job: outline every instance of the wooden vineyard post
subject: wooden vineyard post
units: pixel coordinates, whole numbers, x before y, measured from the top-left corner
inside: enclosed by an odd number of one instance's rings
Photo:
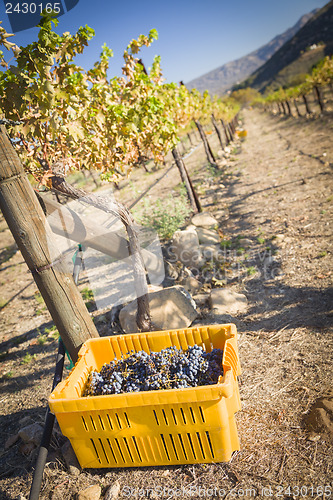
[[[302,116],[299,110],[296,99],[293,100],[296,111],[298,117],[301,117]]]
[[[286,106],[288,115],[292,116],[291,108],[289,102],[290,101],[285,101]]]
[[[203,130],[202,126],[198,120],[195,120],[195,123],[199,132],[201,139],[203,142],[208,162],[216,168],[218,168],[215,158],[211,149],[208,141],[204,131]]]
[[[321,112],[322,114],[325,111],[324,106],[324,105],[320,91],[318,86],[314,86],[315,95],[316,95]]]
[[[175,147],[172,152],[175,162],[179,170],[182,181],[185,185],[189,200],[192,208],[194,212],[201,212],[202,210],[200,202],[198,197],[195,191],[192,183],[187,172],[185,165],[177,149]]]
[[[193,146],[192,138],[191,137],[190,133],[187,134],[191,147],[192,146]]]
[[[228,146],[231,141],[230,137],[229,136],[229,132],[228,134],[227,128],[224,121],[221,118],[221,121],[224,131],[226,139],[226,143]]]
[[[60,261],[60,256],[53,242],[53,236],[41,207],[19,159],[7,135],[5,128],[2,124],[0,130],[0,207],[14,238],[45,302],[62,339],[73,361],[77,361],[77,354],[82,344],[88,339],[99,335],[86,307],[79,291],[74,283],[72,275],[64,270]]]
[[[232,129],[230,123],[228,123],[227,126],[231,140],[232,142],[234,138]]]
[[[303,94],[302,97],[305,105],[306,111],[307,114],[311,114],[311,109],[310,109],[308,101],[305,94]]]
[[[213,113],[212,116],[212,122],[219,139],[219,140],[222,150],[224,150],[224,144],[223,146],[222,136],[219,129],[218,128],[214,115]]]

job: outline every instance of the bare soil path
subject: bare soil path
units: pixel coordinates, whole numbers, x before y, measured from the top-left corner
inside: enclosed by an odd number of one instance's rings
[[[79,491],[93,484],[101,486],[103,496],[109,486],[119,480],[120,490],[118,498],[139,498],[140,491],[143,498],[171,498],[179,492],[181,497],[198,499],[204,495],[222,498],[327,498],[332,490],[332,434],[328,431],[332,423],[332,323],[333,314],[332,275],[332,177],[333,155],[332,139],[333,123],[332,114],[309,120],[275,117],[252,110],[243,111],[243,125],[247,132],[246,141],[232,145],[230,158],[220,161],[220,169],[217,173],[208,168],[201,147],[185,162],[199,191],[204,209],[216,216],[226,251],[223,274],[227,286],[246,295],[249,303],[248,312],[234,317],[217,315],[205,307],[196,323],[207,324],[235,321],[238,329],[242,374],[240,380],[242,408],[236,417],[242,449],[234,454],[230,463],[205,465],[146,468],[85,470],[76,475],[68,472],[60,448],[65,439],[56,432],[45,471],[41,499],[74,499]],[[51,385],[57,344],[50,329],[52,323],[34,284],[2,218],[0,224],[0,387],[0,499],[16,499],[28,496],[38,449],[26,447],[20,438],[10,446],[8,438],[30,423],[43,423],[45,408]],[[143,174],[135,172],[132,184],[120,190],[120,197],[130,203],[140,191],[163,173]],[[311,427],[315,422],[311,409],[316,400],[321,408],[319,414],[325,417],[328,427]],[[162,196],[167,190],[172,175],[151,191],[152,199]],[[215,266],[202,278],[208,288],[215,286],[211,279],[218,270]],[[104,316],[98,323],[100,333],[107,334],[108,323]],[[210,140],[215,151],[219,149],[217,138],[211,135]]]

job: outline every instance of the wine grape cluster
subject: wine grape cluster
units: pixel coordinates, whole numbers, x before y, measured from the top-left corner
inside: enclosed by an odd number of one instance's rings
[[[210,352],[206,352],[201,346],[195,345],[190,347],[185,351],[174,346],[166,348],[158,352],[147,353],[143,351],[128,353],[127,357],[122,356],[120,360],[116,359],[104,365],[100,371],[92,371],[89,376],[83,396],[92,396],[108,394],[115,394],[156,390],[193,387],[216,384],[219,376],[223,374],[222,365],[223,350],[215,348]]]

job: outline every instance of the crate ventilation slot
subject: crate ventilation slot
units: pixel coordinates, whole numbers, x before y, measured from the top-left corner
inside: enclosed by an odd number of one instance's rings
[[[176,412],[172,407],[167,411],[163,409],[159,410],[160,411],[153,410],[154,420],[158,426],[163,425],[171,426],[176,425],[200,424],[205,423],[205,419],[202,407],[200,405],[197,409],[190,406],[189,405],[188,409],[180,407]],[[167,412],[170,411],[170,413]]]
[[[107,463],[109,463],[109,460],[107,454],[103,445],[103,443],[100,437],[99,440],[101,447],[103,451],[104,456]]]
[[[111,430],[113,430],[113,427],[109,414],[106,414],[109,425]]]
[[[209,433],[202,433],[197,432],[192,434],[188,433],[184,434],[170,434],[168,435],[160,434],[161,442],[168,461],[174,460],[174,458],[178,461],[200,460],[201,459],[206,460],[207,458],[214,459],[214,455],[210,439]]]
[[[94,430],[95,432],[96,430],[96,426],[94,420],[92,416],[90,416],[91,423]]]
[[[170,462],[170,457],[166,444],[163,434],[160,435],[164,448],[165,452],[167,456],[167,458]]]
[[[83,426],[86,432],[87,431],[88,433],[88,428],[84,418],[82,415],[81,417],[83,424]]]
[[[211,453],[212,457],[213,458],[214,458],[214,454],[212,445],[209,433],[207,430],[206,433],[205,432],[207,438]]]
[[[109,439],[107,437],[107,442],[109,446],[110,450],[112,454],[113,459],[115,463],[119,463],[118,462],[117,460],[111,444]]]
[[[179,460],[178,454],[176,448],[173,438],[172,434],[169,434],[170,439],[172,444],[173,449],[177,460]]]
[[[137,444],[136,439],[133,435],[132,438],[132,439],[135,446],[136,451],[138,455],[140,461],[142,462],[142,458]]]
[[[125,461],[124,456],[122,451],[121,448],[121,447],[117,438],[115,438],[115,442],[117,446],[119,452],[123,461],[124,463]]]
[[[100,464],[101,462],[101,461],[97,448],[93,439],[91,437],[90,440],[93,446],[96,456],[97,459]]]
[[[188,460],[186,452],[183,441],[181,434],[178,434],[178,436],[182,449],[185,459],[186,460]]]

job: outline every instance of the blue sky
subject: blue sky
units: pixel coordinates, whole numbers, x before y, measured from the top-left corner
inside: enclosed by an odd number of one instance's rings
[[[296,23],[302,15],[326,4],[328,0],[280,0],[276,2],[265,0],[155,0],[127,1],[101,0],[81,0],[72,10],[60,17],[57,32],[69,31],[73,33],[81,26],[86,24],[94,29],[96,34],[82,55],[77,58],[77,63],[88,70],[98,58],[102,46],[105,42],[115,53],[110,62],[109,76],[121,75],[122,54],[129,41],[142,33],[147,34],[151,28],[157,29],[160,38],[149,48],[144,48],[141,55],[145,65],[149,67],[155,55],[161,55],[163,74],[167,81],[189,81],[232,60],[239,58],[264,44]],[[11,40],[20,45],[25,45],[37,38],[37,28],[32,28],[18,33]],[[11,28],[5,12],[4,4],[0,1],[0,18],[3,22],[2,26],[10,32]]]

